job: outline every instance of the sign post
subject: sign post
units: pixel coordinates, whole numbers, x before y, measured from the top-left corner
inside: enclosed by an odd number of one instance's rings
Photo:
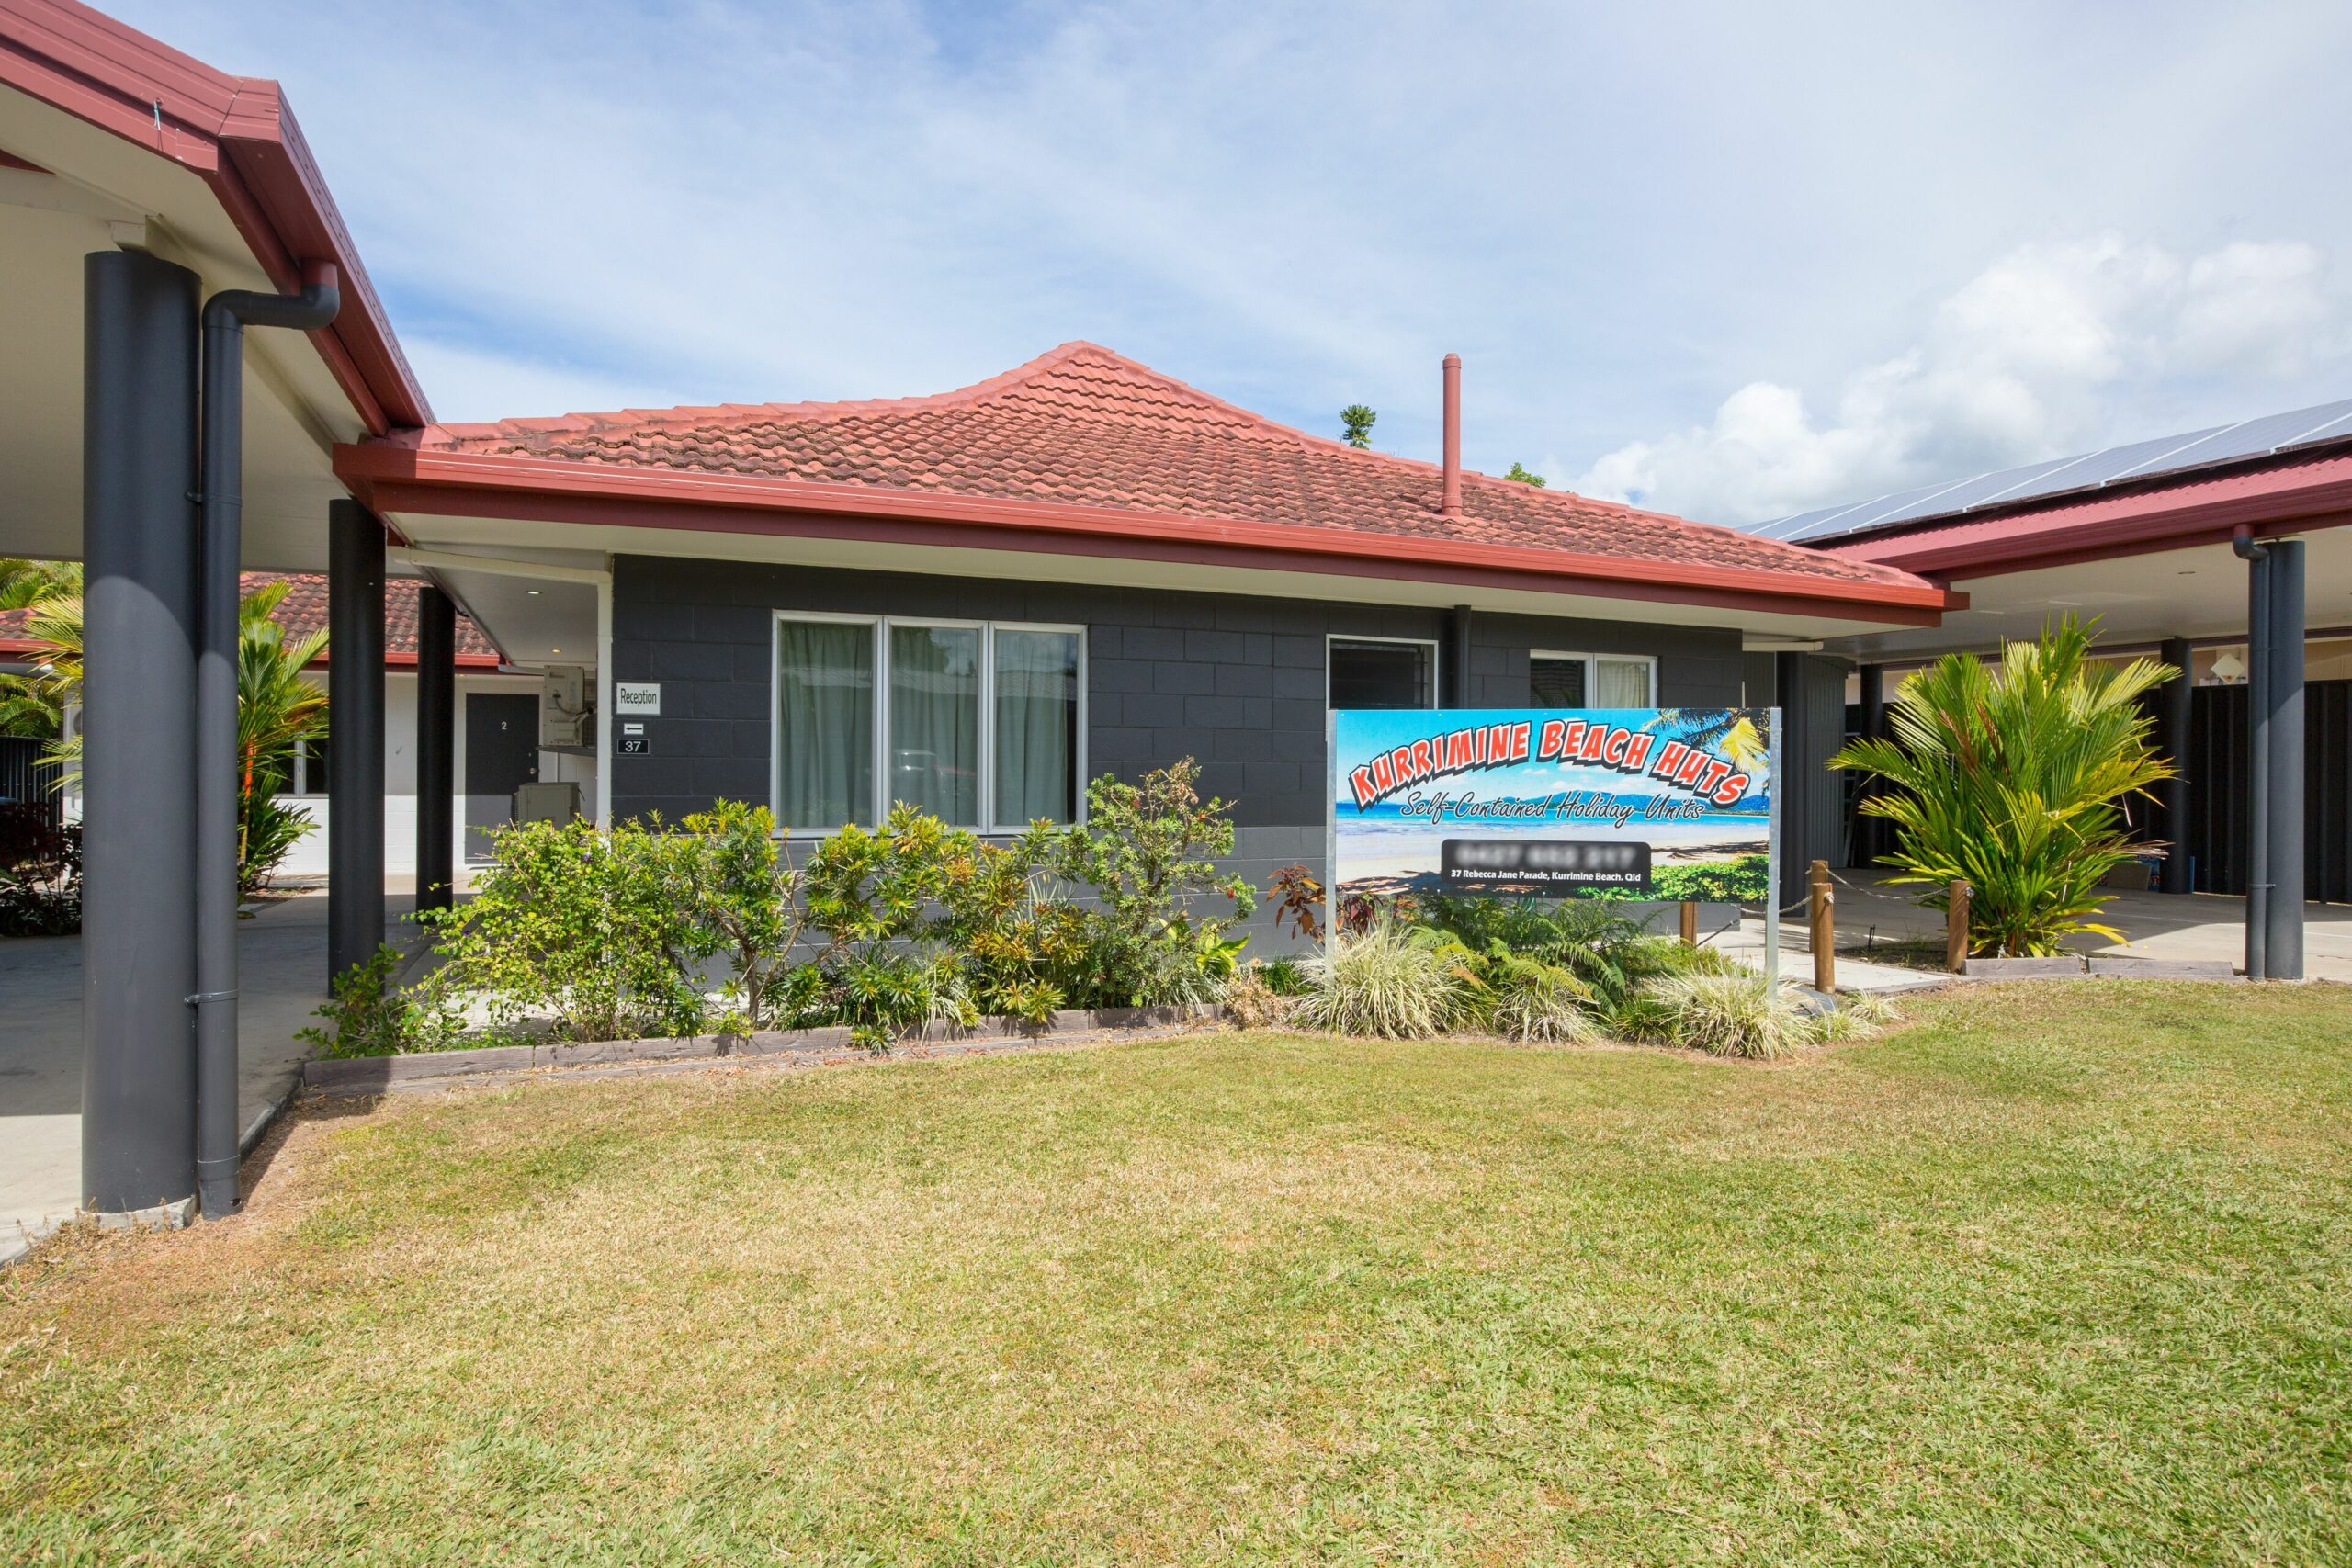
[[[1764,901],[1765,950],[1764,967],[1768,994],[1778,992],[1780,976],[1780,875],[1782,850],[1781,818],[1776,788],[1770,814],[1767,882]],[[1781,773],[1782,750],[1781,708],[1775,707],[1769,710],[1769,766],[1770,777],[1777,783]]]
[[[1613,708],[1607,709],[1333,710],[1326,723],[1331,773],[1327,810],[1325,908],[1327,943],[1336,942],[1340,912],[1351,896],[1392,897],[1418,892],[1513,897],[1578,897],[1667,904],[1763,900],[1767,928],[1766,972],[1777,979],[1780,716],[1778,709]]]

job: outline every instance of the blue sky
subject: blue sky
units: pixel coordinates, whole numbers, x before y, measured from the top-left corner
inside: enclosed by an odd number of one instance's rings
[[[439,413],[457,420],[648,404],[906,395],[971,383],[1072,338],[1091,338],[1269,415],[1329,434],[1348,401],[1379,409],[1376,446],[1434,457],[1441,355],[1464,355],[1466,460],[1727,522],[2352,394],[2352,204],[2343,201],[2352,6],[1193,6],[478,5],[106,0],[111,11],[219,67],[282,80]]]

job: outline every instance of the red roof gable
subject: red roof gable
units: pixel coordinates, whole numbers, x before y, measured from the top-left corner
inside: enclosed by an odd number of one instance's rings
[[[281,581],[291,584],[274,618],[291,637],[300,637],[327,627],[329,580],[322,574],[247,572],[241,574],[242,593],[248,595],[266,584]],[[386,664],[396,667],[413,667],[417,661],[418,606],[423,582],[414,579],[387,579],[385,626]],[[498,649],[462,612],[457,619],[456,660],[459,668],[495,669],[503,660]],[[0,611],[0,651],[25,652],[36,647],[25,631],[30,610]],[[319,662],[326,663],[334,652],[331,645]]]
[[[1283,527],[1474,547],[1497,546],[1668,567],[1712,568],[1832,584],[1925,592],[1930,586],[1898,570],[1823,555],[1717,526],[1477,474],[1465,475],[1462,516],[1442,516],[1438,466],[1350,447],[1273,423],[1093,344],[1075,342],[976,386],[933,396],[866,401],[689,407],[432,427],[411,438],[416,474],[435,456],[529,459],[537,472],[555,464],[729,476]],[[404,478],[382,452],[347,469],[356,478]]]

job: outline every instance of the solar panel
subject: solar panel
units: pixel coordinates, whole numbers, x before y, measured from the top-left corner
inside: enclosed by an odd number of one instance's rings
[[[2276,441],[2271,449],[2304,445],[2315,441],[2337,438],[2352,434],[2352,399],[2301,412],[2303,415],[2321,416],[2310,429],[2292,436]]]
[[[1989,505],[2004,505],[2177,472],[2327,441],[2352,439],[2352,399],[2106,449],[2086,455],[2007,469],[1750,525],[1746,531],[1789,541],[1816,540],[1890,525],[1958,514]]]
[[[2041,476],[2079,460],[2072,457],[2018,468],[2011,468],[1978,475],[1919,503],[1879,517],[1880,525],[1909,521],[1915,518],[1961,513],[1995,496],[2030,486]]]

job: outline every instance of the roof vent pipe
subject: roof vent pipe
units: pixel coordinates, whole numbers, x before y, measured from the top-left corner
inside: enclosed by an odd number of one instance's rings
[[[1447,517],[1459,517],[1462,508],[1461,427],[1460,390],[1462,360],[1457,353],[1447,353],[1442,361],[1443,396],[1443,426],[1442,514]]]

